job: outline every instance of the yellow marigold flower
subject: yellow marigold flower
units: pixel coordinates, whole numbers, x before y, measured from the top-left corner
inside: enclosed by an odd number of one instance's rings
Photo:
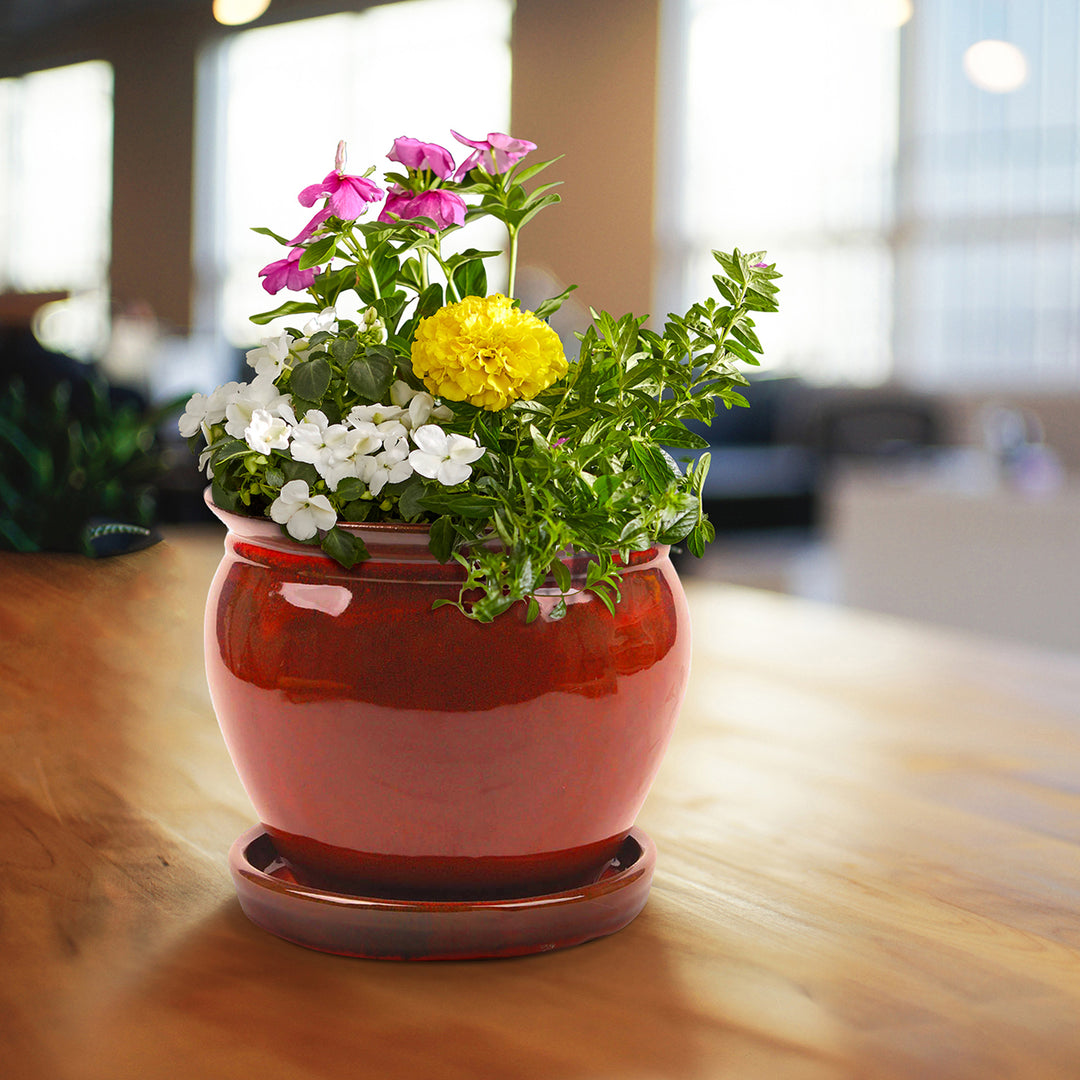
[[[566,373],[568,366],[559,337],[550,326],[531,312],[518,310],[507,297],[497,294],[486,297],[471,296],[445,306],[419,323],[411,351],[413,370],[434,396],[453,401],[466,401],[489,410],[501,410],[517,399],[531,399]]]

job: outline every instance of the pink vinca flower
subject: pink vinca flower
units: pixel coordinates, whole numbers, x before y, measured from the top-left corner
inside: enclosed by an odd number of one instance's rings
[[[392,223],[396,218],[409,219],[423,217],[432,219],[440,230],[450,226],[463,224],[467,207],[461,197],[443,189],[433,189],[415,194],[395,188],[388,196],[383,209],[378,218],[380,222]]]
[[[529,152],[536,149],[536,144],[528,141],[514,138],[506,134],[495,132],[489,133],[486,140],[471,140],[452,130],[453,137],[464,145],[472,147],[474,151],[459,168],[455,178],[459,180],[474,168],[482,168],[485,172],[500,174],[506,171],[518,162]]]
[[[415,171],[430,171],[440,179],[448,179],[454,171],[454,159],[448,150],[437,144],[427,143],[407,137],[400,137],[395,140],[391,149],[387,156],[389,160],[405,165],[407,169]]]
[[[345,158],[345,142],[339,142],[335,160],[335,169],[320,182],[304,188],[297,197],[302,205],[310,207],[320,198],[327,198],[325,209],[305,229],[313,232],[317,223],[329,216],[334,216],[346,221],[356,220],[364,211],[368,203],[379,201],[384,192],[374,183],[365,177],[348,175],[344,172]]]
[[[307,289],[312,283],[318,271],[316,267],[300,269],[298,263],[303,251],[299,246],[291,250],[285,258],[273,262],[264,267],[258,272],[258,276],[264,278],[263,287],[269,294],[275,294],[284,287],[296,291]]]

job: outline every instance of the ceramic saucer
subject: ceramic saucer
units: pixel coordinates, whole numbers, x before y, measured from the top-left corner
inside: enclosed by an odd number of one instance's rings
[[[326,891],[300,883],[260,825],[239,836],[229,852],[230,868],[242,909],[252,922],[276,936],[306,947],[335,954],[371,958],[422,960],[508,957],[565,948],[611,934],[627,925],[642,909],[649,893],[656,856],[655,844],[641,829],[633,828],[616,855],[596,878],[575,888],[542,895],[493,900],[399,900]]]

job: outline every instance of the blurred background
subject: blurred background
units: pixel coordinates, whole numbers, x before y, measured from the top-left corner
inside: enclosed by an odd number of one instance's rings
[[[252,225],[292,236],[308,219],[295,194],[330,171],[337,140],[348,140],[350,169],[362,173],[402,134],[453,146],[450,127],[474,138],[502,130],[538,143],[537,158],[566,155],[556,168],[564,201],[523,233],[521,281],[525,301],[580,285],[558,328],[568,336],[587,320],[586,304],[615,314],[678,311],[711,290],[712,248],[764,249],[782,272],[781,313],[759,324],[768,360],[751,378],[750,409],[721,414],[709,430],[713,467],[706,495],[719,540],[705,560],[680,559],[680,570],[1072,650],[1080,649],[1080,103],[1080,9],[1074,0],[406,0],[389,3],[277,0],[4,0],[0,16],[0,546],[78,546],[53,519],[73,521],[103,508],[108,518],[165,524],[203,521],[200,474],[166,414],[177,398],[239,376],[244,354],[264,333],[248,316],[275,306],[255,275],[279,250]]]

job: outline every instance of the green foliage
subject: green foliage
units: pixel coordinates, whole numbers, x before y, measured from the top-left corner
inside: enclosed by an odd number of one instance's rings
[[[151,524],[154,511],[154,481],[162,472],[156,428],[162,417],[176,408],[175,403],[148,416],[131,404],[113,405],[103,384],[90,383],[87,407],[74,409],[71,384],[63,381],[44,402],[30,397],[22,383],[15,380],[0,398],[0,548],[18,551],[83,551],[87,522],[96,517],[143,528]]]
[[[763,253],[714,252],[723,272],[715,278],[725,304],[710,299],[695,305],[683,316],[670,315],[662,332],[648,331],[638,317],[593,312],[594,322],[581,338],[580,354],[565,378],[531,401],[520,401],[495,416],[476,410],[458,426],[490,449],[477,463],[467,490],[448,490],[424,500],[425,507],[442,515],[441,544],[449,526],[456,531],[458,557],[470,574],[458,604],[468,615],[487,621],[518,600],[528,600],[537,584],[537,567],[550,574],[563,594],[571,586],[559,553],[569,549],[594,555],[585,585],[609,606],[618,599],[619,564],[633,552],[656,543],[686,543],[699,556],[715,533],[702,511],[701,493],[710,461],[705,453],[685,475],[664,446],[700,447],[704,441],[685,427],[685,420],[711,421],[717,399],[729,407],[747,404],[739,389],[747,384],[737,365],[756,362],[761,350],[751,313],[776,311],[777,271],[762,263]],[[494,535],[501,542],[494,548],[485,545]]]
[[[222,421],[211,425],[209,443],[215,502],[240,512],[265,515],[288,482],[300,479],[345,522],[398,520],[431,523],[430,550],[442,562],[456,561],[465,569],[465,583],[453,605],[471,618],[487,622],[523,601],[527,619],[561,617],[573,583],[564,561],[567,551],[590,555],[584,586],[611,610],[619,599],[620,569],[634,552],[659,544],[683,543],[699,556],[715,533],[703,512],[701,494],[710,462],[705,452],[685,474],[666,448],[704,449],[708,442],[685,426],[688,421],[710,422],[720,401],[726,408],[746,406],[740,365],[756,365],[762,350],[753,318],[777,310],[777,273],[760,252],[745,254],[715,251],[717,298],[705,299],[681,315],[669,315],[661,330],[647,328],[643,317],[595,312],[566,375],[530,400],[518,400],[499,412],[456,401],[437,421],[446,433],[466,436],[485,449],[465,482],[450,487],[418,474],[374,490],[354,475],[330,485],[313,465],[295,460],[287,449],[262,453],[226,434]],[[356,406],[385,406],[394,386],[413,392],[425,389],[412,370],[411,351],[419,323],[451,302],[488,293],[487,260],[500,253],[469,248],[447,256],[442,243],[457,227],[439,228],[431,220],[345,221],[330,216],[305,244],[297,266],[319,268],[305,301],[291,301],[253,318],[257,324],[334,307],[345,293],[354,293],[366,311],[360,324],[341,319],[336,330],[304,335],[291,329],[290,359],[275,380],[299,420],[316,407],[333,424],[342,423]],[[553,163],[519,163],[502,174],[475,168],[463,179],[435,183],[473,200],[464,222],[492,216],[506,227],[509,269],[506,295],[513,296],[519,232],[537,213],[560,200],[553,183],[525,186]],[[311,540],[346,567],[366,558],[366,550],[348,531],[335,526]],[[548,320],[568,297],[573,286],[537,306],[535,316]],[[552,604],[536,600],[540,590],[559,598]],[[257,231],[283,244],[289,243],[268,228]],[[414,181],[390,173],[391,182]]]

